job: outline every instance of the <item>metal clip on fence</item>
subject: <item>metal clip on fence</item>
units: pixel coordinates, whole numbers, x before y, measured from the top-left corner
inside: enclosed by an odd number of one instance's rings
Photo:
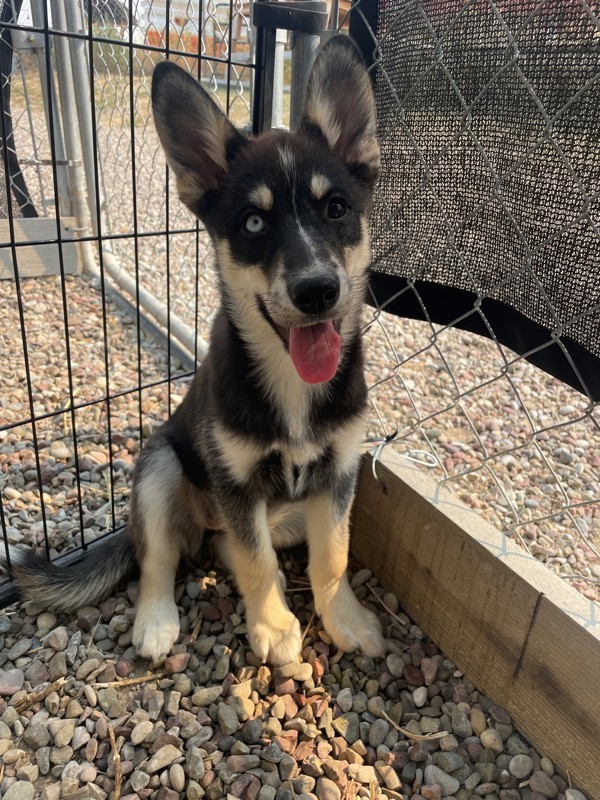
[[[256,40],[255,77],[253,108],[253,132],[257,134],[271,128],[273,110],[276,40],[277,30],[293,31],[290,118],[290,126],[293,130],[299,125],[302,112],[305,90],[315,52],[320,42],[320,36],[327,26],[328,15],[326,2],[322,0],[257,0],[252,7],[252,21],[257,30]]]

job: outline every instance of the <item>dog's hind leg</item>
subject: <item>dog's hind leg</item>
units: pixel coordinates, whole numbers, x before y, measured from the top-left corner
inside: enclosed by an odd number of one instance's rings
[[[179,515],[176,505],[181,496],[182,466],[175,453],[167,443],[159,440],[142,454],[138,463],[132,501],[132,529],[141,569],[140,583],[133,634],[133,643],[140,654],[157,662],[170,651],[179,634],[180,627],[178,610],[174,600],[174,584],[181,553],[181,534],[176,525]]]
[[[369,656],[380,656],[384,654],[384,643],[379,623],[375,615],[361,605],[351,588],[346,574],[349,548],[349,507],[342,512],[333,498],[327,494],[308,498],[305,503],[307,532],[309,548],[309,574],[317,613],[321,616],[325,628],[338,648],[345,651],[358,650]]]

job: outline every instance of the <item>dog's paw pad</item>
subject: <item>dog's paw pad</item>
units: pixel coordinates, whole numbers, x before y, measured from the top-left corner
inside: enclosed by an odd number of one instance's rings
[[[180,630],[179,615],[175,604],[172,602],[159,605],[146,606],[139,609],[136,615],[133,631],[132,641],[139,654],[143,657],[149,658],[154,662],[159,662],[167,656],[178,637]]]
[[[255,622],[249,626],[249,641],[254,652],[263,662],[267,662],[275,666],[279,666],[299,660],[301,649],[301,634],[299,622],[294,615],[290,613],[279,620],[277,625],[264,619]]]

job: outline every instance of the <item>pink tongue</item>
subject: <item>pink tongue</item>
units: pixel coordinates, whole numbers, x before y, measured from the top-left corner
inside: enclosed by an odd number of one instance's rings
[[[338,366],[341,348],[341,338],[335,330],[332,320],[308,326],[290,329],[289,347],[292,360],[299,375],[305,382],[313,384],[329,381],[336,373]]]

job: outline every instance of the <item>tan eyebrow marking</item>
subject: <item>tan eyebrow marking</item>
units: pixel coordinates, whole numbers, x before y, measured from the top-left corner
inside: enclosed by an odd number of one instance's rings
[[[259,184],[251,190],[248,196],[250,202],[261,210],[268,211],[272,209],[274,201],[272,190],[265,184]]]
[[[324,175],[317,173],[313,173],[310,186],[312,194],[319,200],[330,190],[331,186],[330,182]]]

